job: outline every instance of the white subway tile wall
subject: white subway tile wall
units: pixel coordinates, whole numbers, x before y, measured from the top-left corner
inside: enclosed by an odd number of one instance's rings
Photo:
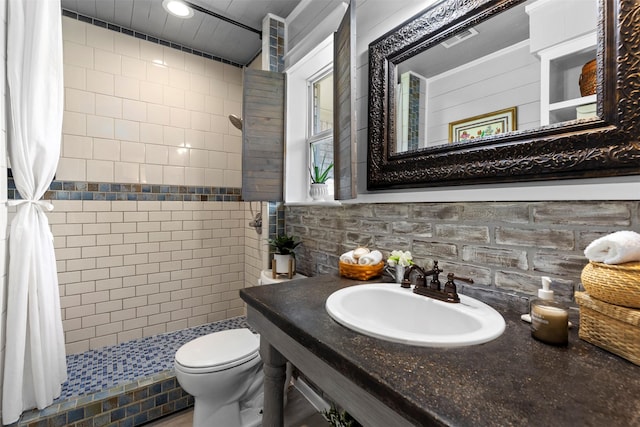
[[[49,217],[55,241],[63,321],[68,354],[72,354],[133,339],[181,329],[245,314],[244,307],[237,291],[245,286],[245,233],[257,244],[256,233],[246,227],[246,204],[241,202],[121,201],[76,201],[54,200],[54,208]],[[251,286],[257,281],[257,273],[253,270]]]
[[[122,34],[65,16],[63,22],[65,81],[65,107],[62,150],[57,180],[225,187],[241,187],[241,133],[228,123],[228,114],[242,114],[242,69],[237,67]]]
[[[8,198],[7,183],[7,143],[6,120],[5,89],[4,84],[0,86],[0,118],[0,361],[4,362],[5,348],[5,342],[6,300],[8,253],[7,226],[8,221],[7,202]],[[0,0],[0,27],[3,29],[0,32],[0,57],[4,65],[6,61],[6,0]],[[0,78],[2,82],[6,81],[6,67],[0,67]],[[0,384],[3,384],[3,379],[4,363],[0,363]],[[2,399],[2,387],[0,387],[0,399]]]

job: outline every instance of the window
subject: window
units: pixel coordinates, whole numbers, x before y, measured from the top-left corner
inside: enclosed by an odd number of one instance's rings
[[[307,142],[309,146],[309,167],[313,170],[313,164],[325,167],[333,163],[333,73],[324,71],[320,76],[309,81],[310,94],[309,99],[310,130],[309,129]],[[333,168],[329,171],[327,183],[329,188],[329,194],[333,197]]]

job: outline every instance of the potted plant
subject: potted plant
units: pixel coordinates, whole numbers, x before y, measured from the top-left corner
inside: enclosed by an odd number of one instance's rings
[[[295,271],[295,253],[294,251],[302,242],[292,236],[284,234],[273,239],[269,239],[269,244],[274,250],[274,265],[272,266],[274,274],[289,274],[290,279]]]
[[[311,180],[310,192],[309,193],[313,201],[324,200],[326,195],[328,194],[328,186],[326,182],[329,178],[329,174],[334,165],[332,162],[325,166],[326,158],[326,152],[323,156],[320,164],[317,163],[319,157],[318,153],[317,146],[313,146],[313,165],[309,169]]]

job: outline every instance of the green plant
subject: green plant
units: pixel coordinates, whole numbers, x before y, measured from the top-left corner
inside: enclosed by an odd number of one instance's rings
[[[302,242],[298,240],[297,241],[295,237],[284,234],[286,235],[280,235],[273,239],[269,239],[268,243],[275,251],[275,253],[283,255],[294,255],[294,251]]]
[[[322,161],[320,165],[317,164],[318,154],[316,146],[313,146],[313,167],[309,169],[311,179],[313,184],[321,184],[326,182],[329,178],[329,173],[335,164],[329,163],[325,168],[326,152],[323,156]]]

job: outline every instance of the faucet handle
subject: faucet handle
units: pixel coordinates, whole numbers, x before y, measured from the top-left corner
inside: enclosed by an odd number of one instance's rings
[[[452,273],[448,273],[447,278],[448,279],[444,287],[443,291],[447,296],[447,300],[451,302],[458,302],[460,301],[459,297],[457,293],[457,289],[456,285],[454,281],[455,275]]]

